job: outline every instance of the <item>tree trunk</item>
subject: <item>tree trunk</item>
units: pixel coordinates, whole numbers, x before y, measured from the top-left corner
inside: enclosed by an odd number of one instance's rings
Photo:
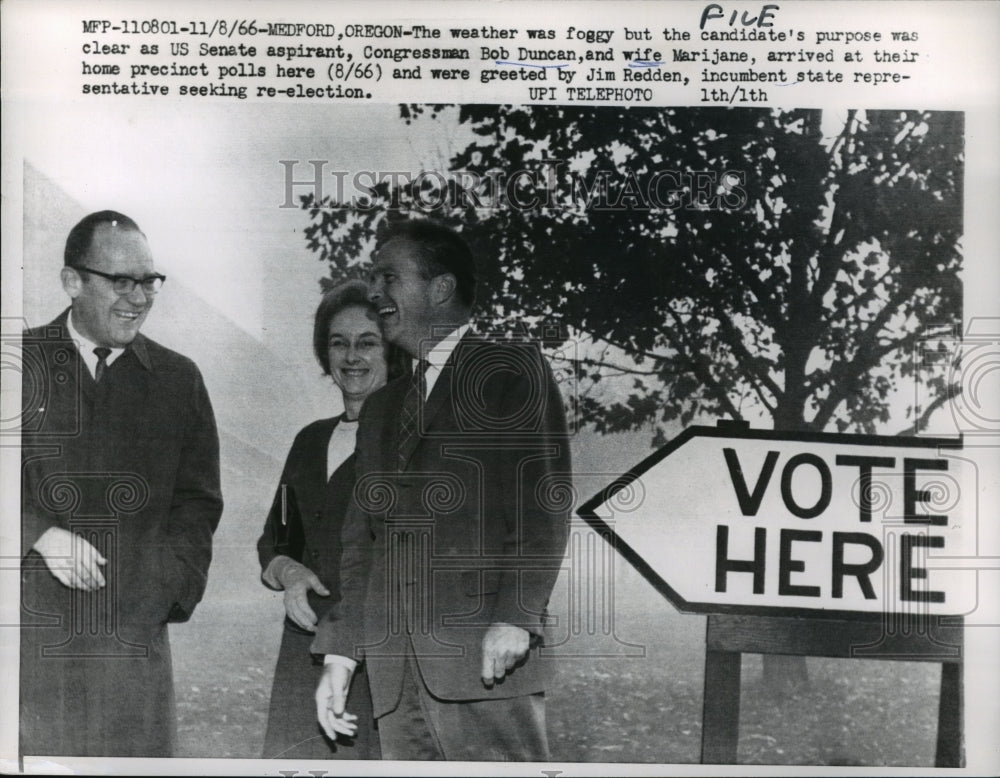
[[[804,417],[807,394],[805,387],[805,369],[811,347],[810,332],[804,322],[811,321],[812,312],[808,303],[807,269],[803,260],[794,256],[790,268],[788,309],[790,321],[798,322],[798,326],[790,329],[782,338],[784,361],[784,392],[775,409],[773,417],[775,430],[802,430],[806,428]],[[779,698],[787,698],[808,685],[809,680],[805,656],[763,655],[763,687]]]

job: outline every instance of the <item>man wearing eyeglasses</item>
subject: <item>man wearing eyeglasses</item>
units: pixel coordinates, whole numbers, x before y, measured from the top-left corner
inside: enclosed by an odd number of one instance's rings
[[[218,439],[213,412],[200,372],[192,361],[139,334],[165,277],[156,273],[147,240],[133,220],[112,210],[88,215],[72,229],[67,241],[60,281],[72,304],[53,323],[24,333],[22,444],[22,609],[20,675],[20,751],[22,755],[109,756],[171,756],[176,726],[167,623],[186,621],[204,593],[214,531],[221,515]]]

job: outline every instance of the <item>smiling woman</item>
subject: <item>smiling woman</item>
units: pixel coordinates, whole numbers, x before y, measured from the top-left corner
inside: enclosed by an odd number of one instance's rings
[[[327,355],[330,375],[342,392],[345,408],[345,419],[356,421],[362,404],[370,392],[386,383],[387,370],[385,351],[379,324],[369,306],[352,305],[337,312],[330,320],[328,331]]]
[[[263,583],[270,588],[284,591],[285,625],[273,683],[263,758],[377,758],[379,754],[365,674],[361,670],[354,679],[353,692],[360,700],[357,736],[347,741],[326,739],[317,722],[313,696],[322,668],[313,664],[310,646],[317,621],[339,597],[341,528],[354,483],[354,453],[358,414],[366,398],[389,380],[405,373],[409,362],[384,342],[378,318],[364,282],[352,280],[326,293],[315,315],[312,347],[318,362],[341,391],[345,410],[342,416],[319,420],[303,428],[295,438],[258,545]]]

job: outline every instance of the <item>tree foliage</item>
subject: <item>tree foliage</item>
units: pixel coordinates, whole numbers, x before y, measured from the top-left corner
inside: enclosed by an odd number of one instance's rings
[[[916,355],[955,335],[961,318],[963,116],[957,113],[790,110],[465,105],[457,109],[440,106],[403,106],[400,117],[409,123],[456,120],[471,131],[472,142],[452,156],[447,170],[379,182],[362,208],[304,198],[311,220],[306,239],[336,280],[354,274],[367,259],[378,226],[401,215],[430,215],[461,228],[481,259],[482,310],[497,326],[555,324],[572,335],[571,362],[580,418],[602,432],[655,426],[658,444],[669,426],[702,417],[770,418],[776,428],[873,432],[890,421],[890,411],[901,382],[924,381],[925,407],[909,409],[907,423],[913,431],[955,391],[942,371],[928,373]]]

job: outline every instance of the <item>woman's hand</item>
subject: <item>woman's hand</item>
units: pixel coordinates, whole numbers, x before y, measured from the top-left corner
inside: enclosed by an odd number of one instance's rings
[[[297,625],[310,632],[315,631],[317,618],[308,601],[308,591],[313,591],[322,596],[328,596],[330,592],[309,568],[290,558],[286,558],[274,575],[284,590],[284,603],[287,616]]]

